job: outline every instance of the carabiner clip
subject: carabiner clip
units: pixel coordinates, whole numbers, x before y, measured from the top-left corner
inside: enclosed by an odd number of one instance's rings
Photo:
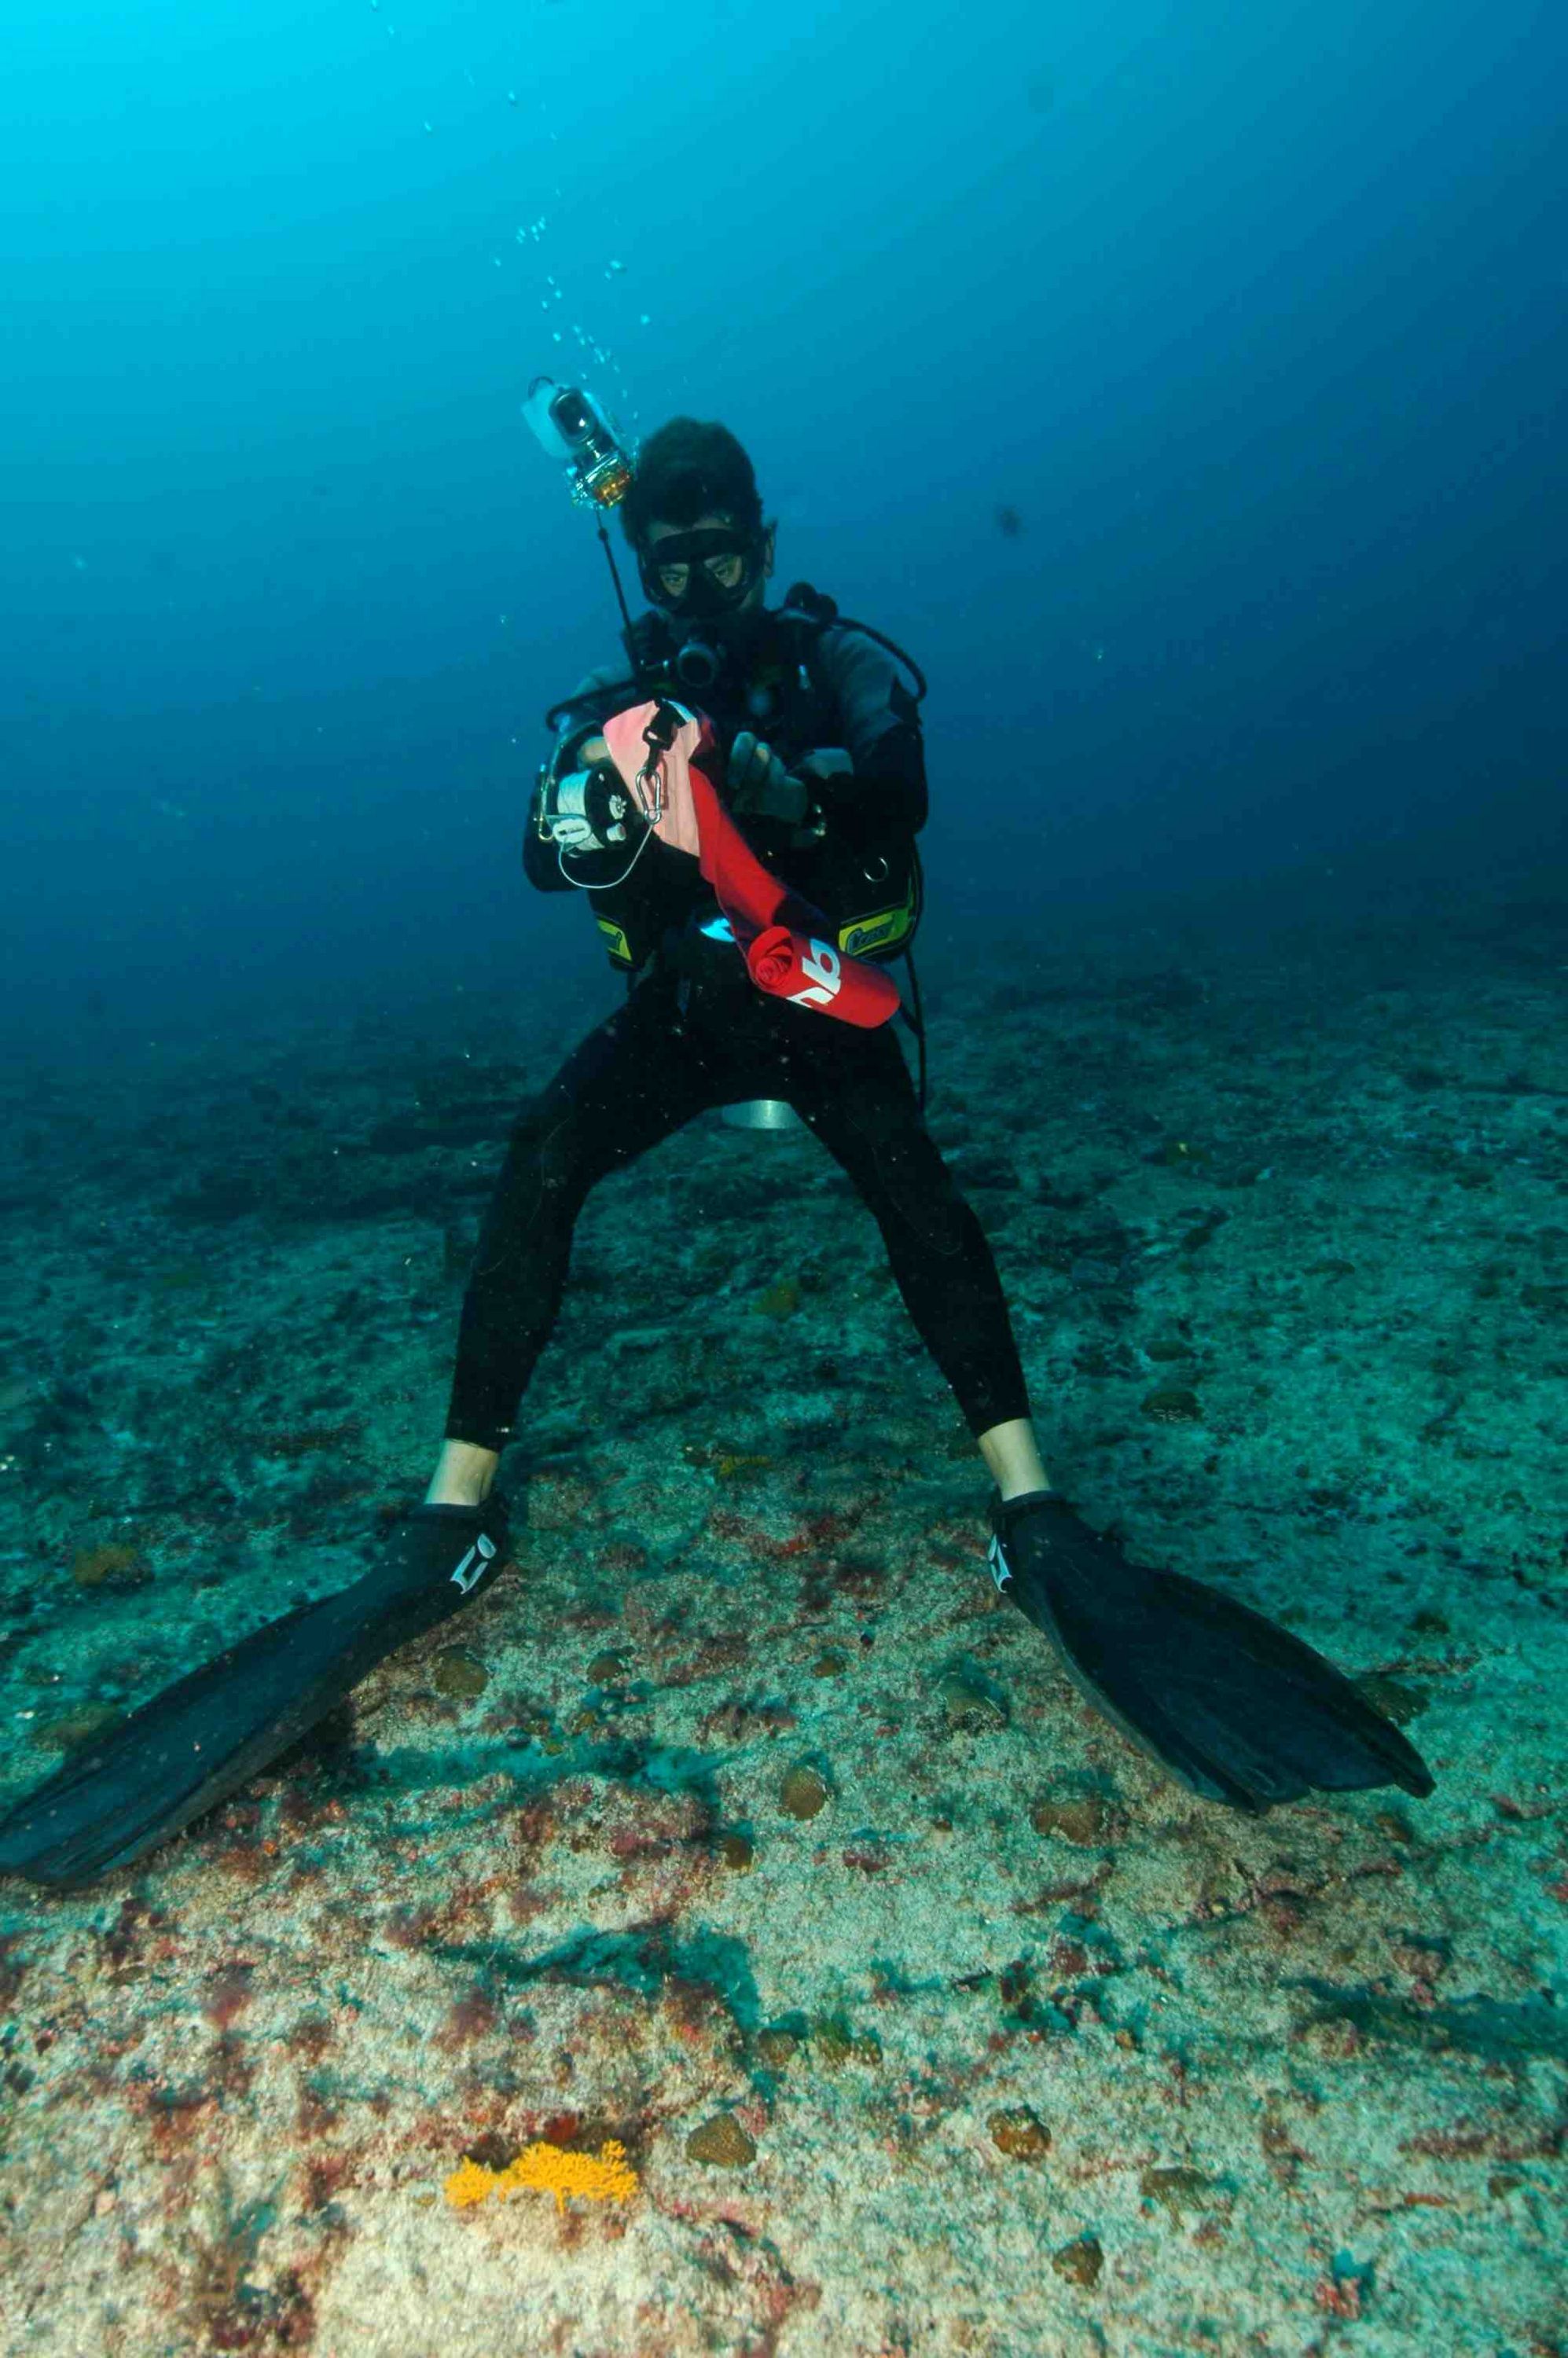
[[[665,792],[662,761],[672,746],[683,719],[677,708],[661,698],[643,735],[649,754],[636,774],[636,784],[650,828],[656,828],[664,814]]]

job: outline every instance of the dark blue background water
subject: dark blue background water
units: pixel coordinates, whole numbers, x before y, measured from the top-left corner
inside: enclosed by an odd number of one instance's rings
[[[1065,908],[1256,878],[1311,899],[1563,891],[1568,516],[1567,18],[1561,7],[1404,0],[1123,6],[611,6],[161,0],[132,9],[8,9],[0,119],[0,1009],[5,1044],[46,1057],[327,1006],[397,1008],[457,984],[558,971],[613,996],[585,909],[529,892],[515,861],[544,706],[616,644],[601,552],[517,416],[533,374],[580,375],[644,434],[676,410],[724,418],[749,446],[780,533],[775,594],[803,574],[914,649],[928,669],[934,948],[1050,920]]]

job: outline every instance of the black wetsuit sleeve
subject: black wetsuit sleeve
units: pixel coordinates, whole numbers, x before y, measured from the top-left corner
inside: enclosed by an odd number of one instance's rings
[[[873,838],[891,829],[917,834],[928,816],[928,791],[917,703],[903,683],[896,661],[865,633],[836,626],[822,634],[816,662],[836,702],[841,741],[853,763],[852,773],[813,783],[813,795],[834,831],[850,838]]]
[[[636,700],[623,664],[601,665],[586,675],[560,707],[561,719],[557,740],[557,755],[573,751],[572,741],[600,730],[604,720],[628,703]]]

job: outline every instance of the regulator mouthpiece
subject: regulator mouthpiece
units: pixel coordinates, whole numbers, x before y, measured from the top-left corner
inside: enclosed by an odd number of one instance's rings
[[[724,657],[721,650],[698,635],[688,636],[680,645],[674,657],[673,667],[676,678],[688,689],[696,691],[711,688],[724,668]]]

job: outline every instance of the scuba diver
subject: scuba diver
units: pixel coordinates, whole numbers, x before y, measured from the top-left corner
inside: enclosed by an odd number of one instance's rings
[[[631,458],[590,395],[538,380],[528,405],[539,439],[568,466],[575,498],[618,513],[650,608],[633,620],[622,599],[625,663],[590,672],[548,717],[557,735],[531,796],[523,862],[540,891],[582,890],[627,993],[521,1115],[481,1228],[461,1312],[445,1437],[424,1499],[406,1510],[362,1580],[261,1628],[133,1714],[0,1822],[0,1869],[71,1887],[142,1855],[264,1768],[388,1654],[485,1591],[505,1565],[509,1517],[495,1475],[562,1300],[574,1222],[590,1189],[707,1109],[788,1107],[841,1167],[875,1221],[914,1326],[946,1379],[991,1477],[989,1563],[995,1585],[1044,1633],[1089,1703],[1198,1796],[1253,1813],[1315,1789],[1433,1788],[1421,1756],[1338,1671],[1300,1639],[1197,1580],[1130,1563],[1054,1489],[1041,1458],[1002,1287],[982,1229],[925,1128],[924,1032],[888,969],[911,949],[922,907],[918,837],[928,815],[918,669],[890,643],[801,583],[777,610],[764,602],[776,544],[747,453],[725,427],[676,416]],[[918,1091],[893,1026],[915,1026],[922,1078]]]
[[[556,1318],[575,1217],[589,1188],[707,1109],[756,1102],[788,1105],[839,1163],[878,1223],[896,1282],[918,1332],[946,1377],[1003,1497],[1046,1487],[1002,1290],[982,1231],[925,1129],[906,1061],[892,1027],[826,1022],[754,988],[718,898],[693,859],[650,837],[637,821],[603,734],[611,714],[668,696],[683,712],[698,702],[724,750],[724,805],[759,860],[829,920],[833,945],[843,956],[882,962],[907,949],[919,918],[918,836],[928,799],[917,707],[889,654],[865,632],[802,610],[804,585],[781,611],[765,606],[776,528],[764,520],[749,458],[726,428],[677,417],[645,443],[619,514],[652,608],[628,629],[632,663],[590,673],[556,711],[560,735],[536,785],[524,849],[527,877],[543,891],[585,889],[612,962],[628,977],[627,999],[577,1050],[519,1125],[482,1231],[463,1310],[446,1446],[428,1495],[432,1503],[479,1504],[487,1495],[528,1376]]]

